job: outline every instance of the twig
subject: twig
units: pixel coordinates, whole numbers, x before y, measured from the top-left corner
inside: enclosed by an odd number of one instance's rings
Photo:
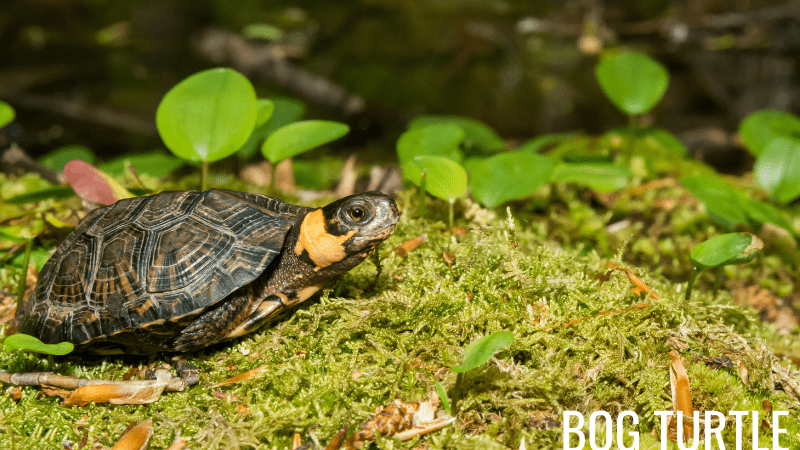
[[[348,116],[358,115],[366,110],[367,102],[363,97],[350,93],[343,87],[326,78],[311,72],[290,62],[281,46],[273,44],[264,44],[252,43],[237,35],[218,29],[208,28],[193,41],[193,46],[200,55],[218,64],[227,64],[253,78],[268,80],[297,94],[313,103],[341,111]]]
[[[630,310],[644,308],[652,306],[650,303],[641,303],[622,309],[605,311],[588,316],[573,320],[564,324],[555,326],[549,327],[541,331],[547,332],[559,328],[565,328],[581,321],[600,316],[611,314],[621,313],[626,312]]]
[[[12,146],[0,152],[0,171],[4,173],[17,175],[30,172],[37,173],[44,179],[54,184],[62,184],[66,181],[63,174],[59,173],[48,168],[34,160],[23,150],[15,145]]]
[[[146,386],[152,383],[152,380],[117,380],[85,379],[59,375],[52,372],[38,372],[16,373],[0,371],[0,382],[11,384],[17,386],[41,386],[43,385],[57,387],[65,389],[77,389],[84,386],[99,385],[128,386]],[[189,385],[184,378],[172,376],[164,390],[167,391],[182,391]]]
[[[133,114],[103,106],[87,104],[84,100],[67,99],[49,96],[19,92],[9,94],[3,99],[12,104],[26,108],[46,111],[77,120],[101,124],[110,127],[149,136],[156,136],[157,130],[152,119],[144,119]]]

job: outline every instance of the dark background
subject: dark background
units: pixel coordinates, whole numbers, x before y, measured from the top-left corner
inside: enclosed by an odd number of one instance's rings
[[[597,134],[625,124],[627,119],[606,100],[595,81],[593,69],[603,51],[621,46],[646,52],[666,65],[672,78],[664,99],[645,120],[676,134],[694,154],[728,172],[745,171],[752,162],[734,135],[742,118],[760,108],[774,108],[798,113],[798,60],[800,53],[800,2],[747,0],[543,1],[499,0],[376,0],[269,2],[154,0],[6,0],[0,3],[0,98],[17,109],[17,121],[3,131],[34,157],[66,144],[83,144],[105,158],[162,147],[155,128],[155,110],[162,96],[180,80],[200,69],[229,64],[251,77],[260,96],[292,96],[308,103],[308,117],[348,121],[355,129],[343,146],[383,150],[382,159],[393,159],[395,139],[409,119],[419,114],[458,114],[486,121],[506,139],[521,142],[543,133],[575,131]],[[242,29],[254,23],[268,24],[283,31],[278,40],[241,39]]]

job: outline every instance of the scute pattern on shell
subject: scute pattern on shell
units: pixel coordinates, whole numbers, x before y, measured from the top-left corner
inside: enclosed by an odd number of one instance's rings
[[[59,247],[43,268],[36,288],[17,313],[19,332],[36,335],[45,342],[69,341],[78,344],[96,340],[122,340],[131,334],[145,334],[149,340],[157,341],[159,332],[168,336],[172,330],[185,325],[201,312],[259,276],[281,250],[286,233],[297,218],[309,210],[261,195],[222,190],[165,192],[153,196],[122,200],[108,207],[92,211]]]

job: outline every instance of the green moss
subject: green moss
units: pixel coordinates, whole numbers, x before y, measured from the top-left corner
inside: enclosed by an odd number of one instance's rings
[[[648,432],[660,425],[654,411],[671,409],[668,350],[679,345],[688,371],[696,406],[702,410],[761,410],[761,401],[769,398],[778,410],[791,410],[783,446],[800,446],[797,406],[784,392],[773,390],[770,378],[771,353],[764,340],[788,353],[798,354],[797,339],[781,336],[732,303],[731,295],[724,289],[712,294],[713,279],[700,280],[694,300],[683,302],[689,247],[712,231],[690,204],[671,213],[686,218],[681,235],[657,212],[646,212],[641,226],[608,234],[605,228],[623,218],[635,204],[604,211],[579,200],[580,192],[561,186],[547,192],[552,206],[545,213],[517,205],[513,229],[502,211],[485,211],[466,200],[457,202],[456,218],[469,231],[463,236],[446,231],[447,203],[429,200],[426,218],[412,216],[414,192],[401,194],[403,216],[395,234],[381,247],[382,274],[374,286],[375,266],[368,261],[348,273],[282,321],[243,338],[196,353],[189,360],[201,369],[201,383],[185,392],[164,394],[158,402],[147,406],[92,405],[80,408],[61,407],[58,398],[40,396],[40,388],[25,388],[18,404],[6,395],[0,396],[0,448],[38,448],[78,442],[87,430],[89,441],[111,447],[129,423],[152,416],[155,426],[150,448],[167,448],[177,434],[189,440],[189,448],[289,448],[294,433],[326,443],[344,423],[361,424],[375,410],[397,397],[414,402],[432,392],[437,373],[452,397],[456,375],[442,369],[460,363],[464,347],[474,339],[502,329],[514,332],[515,342],[486,365],[464,375],[457,423],[435,433],[403,443],[380,438],[378,448],[517,448],[524,437],[528,449],[562,449],[561,428],[539,429],[536,418],[544,414],[560,426],[563,410],[618,412],[631,409],[639,415],[641,448],[660,448]],[[86,377],[120,379],[130,366],[173,361],[172,354],[142,359],[71,356],[54,362],[33,355],[0,353],[0,368],[13,371],[49,371]],[[633,293],[628,279],[618,271],[601,285],[593,275],[605,273],[608,260],[631,268],[662,297],[644,300]],[[740,381],[734,369],[712,369],[691,358],[723,355],[747,364],[752,391]],[[774,270],[758,263],[741,272],[725,273],[729,280],[756,284]],[[208,386],[264,364],[270,369],[247,381],[218,388]],[[425,232],[426,242],[403,259],[391,250],[399,244]],[[562,327],[547,329],[605,311],[625,309],[646,300],[651,306],[595,317]],[[15,267],[0,267],[0,281],[15,283]],[[449,267],[442,253],[455,253],[455,262]],[[74,427],[85,414],[87,427]],[[212,395],[217,392],[228,394],[228,401]]]

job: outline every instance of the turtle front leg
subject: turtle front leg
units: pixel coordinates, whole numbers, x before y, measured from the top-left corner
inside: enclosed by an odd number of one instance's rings
[[[229,333],[250,316],[253,295],[252,290],[248,285],[234,292],[227,298],[221,301],[221,305],[202,314],[182,330],[172,344],[172,350],[184,352],[199,349],[222,341],[228,338]]]
[[[290,289],[284,293],[276,293],[268,295],[250,315],[246,320],[239,325],[227,335],[227,338],[234,338],[254,331],[276,318],[293,306],[307,299],[319,290],[322,285],[311,285],[296,291]]]

